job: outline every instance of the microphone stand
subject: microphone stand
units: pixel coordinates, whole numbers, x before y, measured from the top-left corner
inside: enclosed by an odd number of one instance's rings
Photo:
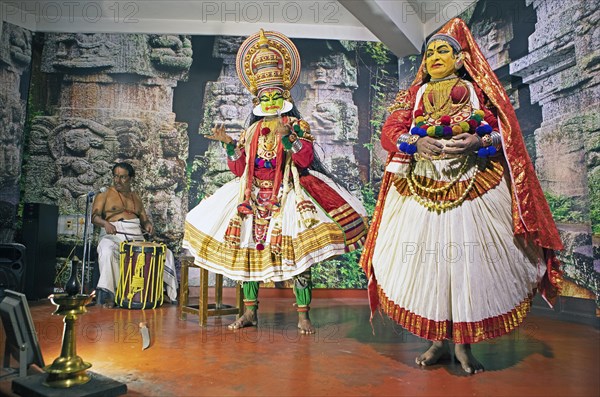
[[[83,248],[82,271],[81,294],[84,295],[84,287],[86,284],[86,266],[89,266],[91,246],[90,232],[91,228],[91,219],[89,211],[92,200],[94,196],[94,192],[89,192],[86,197],[86,206],[85,215]],[[89,269],[87,269],[87,270],[89,274]]]

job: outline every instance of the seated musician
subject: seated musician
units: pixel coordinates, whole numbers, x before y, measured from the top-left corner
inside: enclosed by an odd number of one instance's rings
[[[97,303],[109,306],[114,306],[114,297],[120,273],[120,243],[124,241],[144,241],[146,236],[150,236],[154,230],[153,226],[148,217],[139,195],[131,190],[131,185],[136,173],[130,163],[120,162],[112,167],[113,186],[96,196],[93,203],[91,220],[94,225],[101,227],[100,239],[97,247],[98,257],[98,263],[100,275],[96,290],[97,296]],[[174,303],[177,295],[177,282],[172,251],[167,250],[164,272],[164,281],[168,298]]]

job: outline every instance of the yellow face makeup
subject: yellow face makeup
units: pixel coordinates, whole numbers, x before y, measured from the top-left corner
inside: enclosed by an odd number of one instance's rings
[[[260,103],[262,111],[267,114],[276,114],[278,110],[283,110],[284,100],[281,91],[274,89],[270,90],[266,90],[262,92],[259,98]]]
[[[437,79],[445,78],[455,72],[455,68],[454,66],[456,59],[456,55],[450,45],[444,41],[440,40],[435,40],[428,45],[426,52],[426,63],[427,71],[432,78]]]

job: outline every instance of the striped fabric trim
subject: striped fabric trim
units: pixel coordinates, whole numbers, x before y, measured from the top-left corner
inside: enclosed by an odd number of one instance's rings
[[[336,223],[338,223],[344,232],[346,237],[346,244],[353,246],[352,250],[362,246],[367,233],[367,225],[364,219],[348,204],[345,204],[340,207],[328,213]]]
[[[283,272],[283,267],[293,268],[294,264],[301,262],[306,262],[306,258],[315,256],[319,257],[319,261],[324,260],[331,256],[338,255],[345,245],[343,232],[335,223],[322,223],[299,233],[296,238],[286,235],[281,236],[281,255],[272,255],[269,243],[265,245],[265,249],[260,251],[253,248],[234,248],[226,242],[219,241],[211,236],[200,231],[186,221],[185,228],[185,244],[195,251],[196,260],[202,263],[211,264],[211,268],[220,267],[221,273],[237,279],[251,273],[259,275],[270,274],[278,274]]]
[[[472,200],[481,196],[498,185],[504,176],[504,167],[497,161],[490,161],[489,166],[476,173],[473,189],[467,195],[466,200]],[[464,180],[458,182],[447,191],[436,193],[432,193],[416,188],[420,197],[439,202],[448,201],[454,201],[460,198],[469,184],[470,180]],[[400,195],[407,196],[412,196],[406,178],[394,177],[393,183]],[[424,186],[436,189],[448,184],[447,182],[441,181],[437,181],[433,179],[421,176],[416,176],[417,182]]]
[[[436,341],[448,339],[455,343],[464,344],[478,343],[484,340],[498,337],[507,334],[515,329],[522,323],[530,309],[535,291],[530,294],[519,304],[509,312],[474,322],[462,322],[454,323],[450,320],[438,321],[427,319],[397,305],[386,296],[378,285],[378,293],[382,310],[393,320],[407,330],[417,336],[430,340]]]

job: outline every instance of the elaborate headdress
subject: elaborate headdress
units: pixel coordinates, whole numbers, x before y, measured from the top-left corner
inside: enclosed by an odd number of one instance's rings
[[[296,48],[289,38],[278,32],[261,30],[257,33],[250,36],[243,42],[238,51],[236,59],[236,68],[239,79],[254,97],[254,104],[258,106],[258,98],[264,89],[277,89],[281,91],[284,98],[289,105],[283,107],[291,109],[291,100],[290,91],[297,81],[300,74],[300,58]]]

